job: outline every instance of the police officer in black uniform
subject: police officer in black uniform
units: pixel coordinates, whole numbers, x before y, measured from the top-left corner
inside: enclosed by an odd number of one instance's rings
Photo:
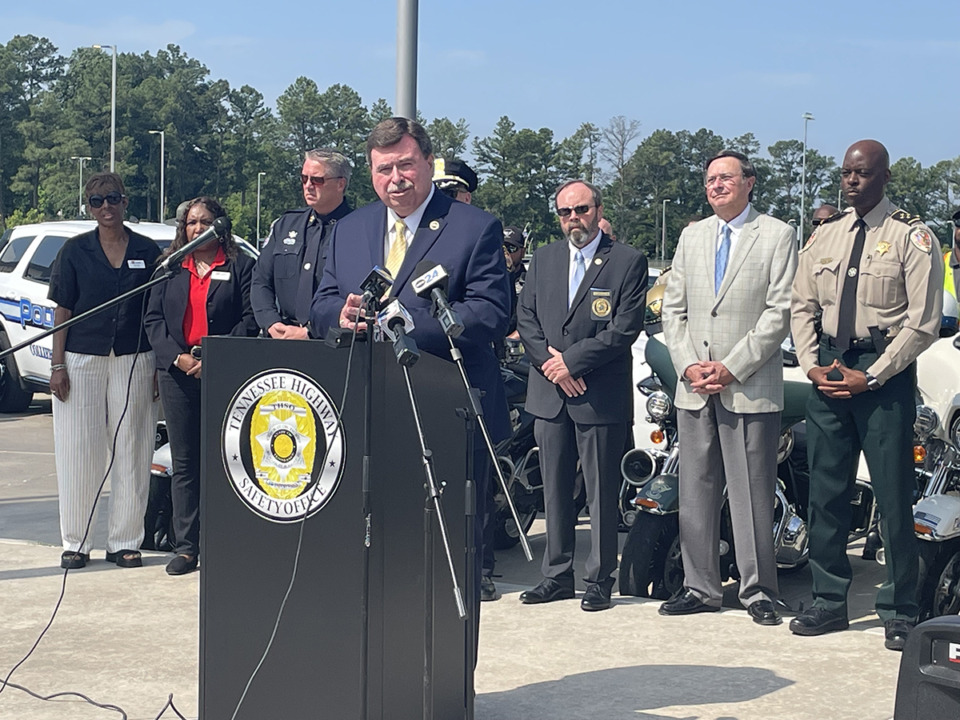
[[[471,205],[472,193],[476,191],[478,184],[477,174],[463,161],[458,159],[452,159],[436,158],[434,164],[434,183],[440,191],[452,198]]]
[[[250,293],[250,300],[258,325],[267,336],[278,339],[303,339],[309,337],[308,321],[312,299],[322,277],[328,241],[333,225],[351,211],[343,196],[352,172],[348,158],[333,149],[318,149],[306,152],[300,179],[307,207],[288,211],[275,221],[254,270]]]
[[[801,252],[793,288],[791,325],[800,365],[814,385],[806,410],[809,470],[809,542],[814,604],[791,621],[790,630],[797,635],[816,635],[848,628],[847,595],[853,577],[846,552],[855,470],[861,449],[865,457],[881,516],[887,578],[877,593],[876,610],[885,627],[885,647],[901,651],[917,617],[918,550],[912,517],[913,487],[912,429],[915,418],[916,357],[938,337],[941,319],[943,270],[937,239],[919,218],[900,210],[885,196],[884,189],[890,178],[888,151],[879,142],[864,139],[848,148],[841,167],[842,187],[850,208],[823,221]]]

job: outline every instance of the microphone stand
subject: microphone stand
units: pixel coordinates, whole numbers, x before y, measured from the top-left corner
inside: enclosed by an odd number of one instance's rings
[[[513,501],[486,424],[478,393],[474,391],[467,375],[462,353],[455,345],[451,336],[447,334],[451,356],[457,367],[471,404],[470,411],[476,418],[483,437],[501,488],[503,492],[512,517],[517,527],[519,540],[524,552],[525,557],[528,562],[533,560],[532,553],[516,508]],[[478,497],[477,502],[482,502]]]
[[[477,606],[476,579],[476,539],[475,532],[477,503],[475,478],[475,460],[474,456],[476,417],[468,408],[457,408],[457,415],[464,419],[466,434],[466,460],[465,499],[466,595],[472,621],[466,622],[465,635],[465,663],[472,663],[475,670],[477,658],[478,642],[479,610]],[[466,711],[465,720],[474,720],[474,703],[475,683],[474,670],[467,666],[465,676],[465,698]]]
[[[46,330],[14,346],[0,352],[0,359],[29,346],[58,332],[65,330],[82,321],[130,298],[134,297],[171,278],[178,272],[180,266],[168,268],[163,275],[156,276],[144,284],[126,292],[80,314],[73,317],[61,324]]]
[[[454,598],[459,618],[466,621],[468,617],[456,572],[441,500],[442,489],[435,476],[432,452],[427,445],[420,413],[409,370],[411,362],[404,362],[400,351],[395,344],[398,364],[401,366],[420,446],[425,478],[426,501],[424,507],[424,631],[423,720],[433,720],[433,683],[434,649],[433,645],[434,585],[434,522],[439,529],[449,570]],[[468,492],[466,503],[468,509],[472,510]]]

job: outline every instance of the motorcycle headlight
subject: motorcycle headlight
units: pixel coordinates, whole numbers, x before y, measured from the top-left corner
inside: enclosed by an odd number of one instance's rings
[[[659,422],[666,418],[670,413],[672,409],[672,402],[670,398],[666,393],[659,391],[652,394],[647,398],[646,408],[648,415],[655,421]]]
[[[916,411],[916,419],[914,425],[914,432],[918,439],[924,441],[930,437],[936,430],[939,425],[939,418],[936,412],[931,407],[924,405],[918,405]]]

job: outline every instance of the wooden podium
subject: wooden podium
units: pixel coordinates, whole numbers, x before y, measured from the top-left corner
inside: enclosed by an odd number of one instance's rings
[[[433,534],[433,616],[433,683],[424,693],[425,594],[424,470],[406,386],[389,344],[376,343],[370,368],[365,343],[358,344],[353,353],[347,399],[338,430],[336,414],[347,379],[349,348],[334,349],[319,342],[217,337],[204,340],[202,447],[199,715],[203,720],[229,720],[268,642],[292,575],[299,532],[304,532],[297,575],[270,652],[248,692],[237,718],[365,720],[361,716],[364,557],[367,528],[363,514],[364,390],[370,378],[373,401],[370,471],[369,583],[367,637],[367,717],[381,720],[424,717],[425,705],[435,718],[464,718],[473,700],[465,691],[474,660],[466,657],[466,624],[458,617],[439,531]],[[459,582],[470,614],[477,611],[465,588],[465,424],[456,411],[468,404],[456,366],[424,353],[411,373],[438,480],[446,484],[442,501]]]

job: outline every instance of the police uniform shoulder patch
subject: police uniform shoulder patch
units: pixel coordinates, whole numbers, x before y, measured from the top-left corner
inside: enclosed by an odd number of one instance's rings
[[[931,232],[925,226],[919,226],[911,230],[909,234],[909,239],[914,246],[925,253],[930,253],[933,244]]]
[[[911,215],[905,211],[898,209],[891,214],[891,218],[898,221],[912,226],[921,224],[923,223],[922,218],[918,215]]]
[[[819,229],[815,229],[803,246],[799,252],[803,253],[813,246],[816,240]]]

